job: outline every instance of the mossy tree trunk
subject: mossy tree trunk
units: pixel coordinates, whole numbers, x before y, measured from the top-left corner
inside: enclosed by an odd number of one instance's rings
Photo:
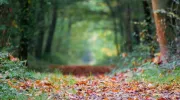
[[[50,25],[48,37],[45,49],[45,53],[50,54],[51,53],[51,49],[54,35],[56,26],[57,18],[57,11],[58,9],[57,0],[54,0],[53,4],[53,8],[52,19],[51,25]]]
[[[167,31],[166,33],[166,28],[167,26],[165,21],[165,17],[161,12],[160,14],[160,10],[164,9],[166,4],[166,0],[152,0],[152,4],[154,17],[156,28],[157,41],[159,42],[161,57],[161,59],[163,63],[167,63],[169,56],[168,45],[166,37]]]

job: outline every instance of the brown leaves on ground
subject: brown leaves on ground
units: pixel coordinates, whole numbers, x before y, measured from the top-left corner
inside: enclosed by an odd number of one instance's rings
[[[60,71],[65,75],[72,74],[72,75],[81,76],[97,75],[102,75],[106,73],[110,73],[115,67],[114,65],[108,66],[98,66],[82,65],[67,65],[69,66],[65,65],[67,66],[61,65],[51,65],[48,67],[52,70],[55,70],[56,69]]]
[[[173,82],[170,84],[156,84],[145,82],[133,81],[129,81],[125,80],[131,75],[127,75],[131,72],[128,71],[120,73],[113,75],[115,76],[100,75],[87,77],[83,76],[80,77],[67,75],[61,76],[57,76],[53,74],[48,75],[48,76],[41,80],[28,80],[21,82],[18,81],[14,79],[15,80],[8,80],[7,82],[11,87],[15,88],[20,91],[26,90],[27,91],[34,89],[39,90],[35,93],[36,95],[35,96],[41,95],[43,93],[47,93],[48,95],[48,99],[51,100],[66,100],[64,99],[73,100],[125,100],[179,100],[180,98],[180,85],[177,83]],[[134,71],[140,70],[138,69],[134,69]],[[70,82],[73,80],[75,82]]]

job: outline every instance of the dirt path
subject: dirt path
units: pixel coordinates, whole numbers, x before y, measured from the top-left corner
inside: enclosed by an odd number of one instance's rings
[[[99,66],[83,65],[51,65],[48,67],[52,70],[55,70],[56,69],[60,71],[65,75],[72,74],[70,75],[82,76],[97,75],[102,75],[108,73],[110,73],[115,67],[114,65],[108,66]]]
[[[130,71],[126,71],[126,72],[119,73],[111,76],[107,75],[100,75],[85,77],[87,76],[80,76],[80,77],[68,75],[59,76],[54,74],[49,74],[41,80],[27,80],[24,82],[17,82],[16,85],[12,85],[11,81],[9,81],[9,84],[13,87],[18,89],[16,90],[21,90],[30,91],[34,88],[38,90],[35,94],[34,92],[35,96],[41,95],[43,93],[47,93],[48,95],[47,99],[50,100],[180,100],[180,85],[176,83],[173,82],[169,84],[155,84],[148,82],[141,81],[129,80],[131,76],[131,72]],[[142,71],[140,70],[135,70],[138,71]]]
[[[128,76],[127,77],[126,73],[121,73],[111,77],[103,75],[101,76],[89,78],[85,77],[79,77],[75,79],[77,80],[76,84],[75,84],[71,86],[66,86],[61,87],[60,91],[55,94],[51,95],[51,98],[63,99],[67,98],[71,100],[179,100],[180,98],[180,88],[178,84],[167,84],[161,85],[150,83],[149,83],[134,81],[127,82]],[[75,93],[71,92],[73,91],[77,91]]]

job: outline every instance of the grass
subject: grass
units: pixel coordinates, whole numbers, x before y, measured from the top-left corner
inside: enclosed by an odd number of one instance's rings
[[[135,76],[133,78],[140,81],[141,80],[149,82],[158,83],[167,83],[176,82],[180,82],[180,67],[176,67],[176,68],[170,71],[160,68],[156,66],[148,65],[150,66],[143,67],[141,68],[145,70],[144,71],[143,73],[134,73]],[[31,98],[35,100],[45,100],[48,98],[48,94],[44,93],[43,93],[40,95],[36,96],[37,92],[37,90],[35,89],[31,89],[33,90],[27,91],[19,92],[14,89],[10,88],[7,84],[4,84],[2,87],[2,89],[0,84],[0,87],[2,91],[3,91],[3,95],[0,95],[1,96],[3,96],[4,97],[0,99],[3,100],[8,100],[12,99],[17,100],[26,100],[29,98]],[[34,78],[38,80],[42,80],[48,78],[49,81],[55,85],[66,84],[70,86],[75,84],[76,83],[76,79],[71,75],[63,75],[59,72],[55,71],[54,73],[47,73],[43,72],[43,73],[32,71],[30,71],[29,74]],[[70,93],[75,93],[78,92],[73,89],[68,89],[67,91]],[[91,75],[90,77],[92,77]]]
[[[153,65],[149,66],[144,68],[141,68],[145,71],[142,73],[136,73],[134,77],[134,79],[139,80],[146,81],[150,82],[163,84],[164,83],[171,83],[173,82],[180,83],[180,67],[178,66],[174,69],[166,69],[160,68],[157,66],[151,66]]]
[[[32,98],[35,100],[45,100],[49,97],[48,96],[45,92],[40,95],[36,95],[38,91],[37,89],[31,89],[27,91],[19,91],[9,86],[6,82],[8,80],[16,79],[19,81],[23,81],[27,79],[36,80],[46,80],[46,79],[55,85],[59,85],[62,84],[70,86],[75,84],[78,80],[74,77],[71,75],[62,75],[61,72],[57,71],[51,73],[49,72],[38,72],[26,70],[24,66],[23,68],[22,62],[12,62],[5,58],[1,59],[0,59],[3,65],[1,69],[0,70],[0,76],[3,78],[0,78],[0,100],[27,100],[28,98]],[[159,84],[168,83],[180,83],[180,66],[177,66],[173,63],[167,66],[173,66],[173,68],[169,68],[155,65],[151,63],[146,63],[138,67],[133,63],[136,62],[142,64],[142,58],[140,58],[136,59],[136,56],[131,56],[128,58],[122,59],[116,64],[120,66],[117,70],[113,70],[112,74],[113,73],[120,72],[124,71],[128,69],[132,69],[136,67],[140,68],[144,70],[143,72],[133,72],[134,77],[132,78],[139,81],[145,81]],[[70,88],[69,92],[75,93],[76,91]],[[44,69],[42,65],[39,69],[39,70]],[[93,75],[92,75],[87,78],[93,78]],[[129,66],[125,67],[127,63],[128,65]]]
[[[45,72],[39,73],[41,72],[33,72],[35,71],[31,72],[31,75],[35,78],[39,80],[44,80],[42,79],[48,78],[50,81],[51,82],[55,84],[61,84],[61,81],[59,80],[62,80],[66,82],[67,82],[68,85],[72,85],[76,83],[76,82],[73,76],[71,75],[65,75],[67,76],[62,75],[62,73],[58,71],[53,72],[49,73],[51,72]]]

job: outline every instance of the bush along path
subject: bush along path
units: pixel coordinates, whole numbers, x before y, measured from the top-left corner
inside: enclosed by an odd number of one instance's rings
[[[114,74],[109,75],[105,74],[97,75],[83,76],[63,75],[59,72],[51,73],[39,73],[31,72],[27,73],[27,72],[21,65],[19,61],[9,61],[1,58],[1,63],[0,86],[0,99],[5,100],[180,100],[180,86],[179,81],[180,77],[178,73],[179,69],[177,68],[173,70],[165,72],[158,69],[146,68],[137,68],[129,69],[123,72],[117,72]],[[25,70],[18,70],[23,69]]]

